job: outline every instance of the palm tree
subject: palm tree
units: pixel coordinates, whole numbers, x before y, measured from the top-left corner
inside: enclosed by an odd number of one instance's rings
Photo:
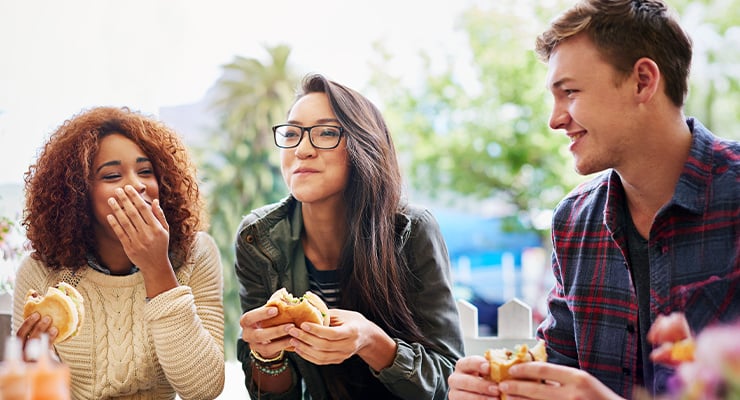
[[[235,358],[235,343],[239,333],[239,319],[241,312],[238,294],[238,283],[235,276],[233,244],[236,230],[242,217],[252,209],[265,204],[276,201],[287,193],[282,180],[270,129],[271,125],[282,121],[294,97],[294,86],[298,80],[288,65],[288,59],[291,49],[283,44],[267,49],[270,61],[264,65],[257,59],[238,56],[230,63],[223,67],[224,73],[215,85],[215,99],[211,104],[219,115],[220,122],[218,131],[212,134],[206,148],[198,150],[202,160],[200,168],[204,179],[203,186],[209,206],[211,227],[210,231],[219,246],[224,266],[225,343],[226,359]]]

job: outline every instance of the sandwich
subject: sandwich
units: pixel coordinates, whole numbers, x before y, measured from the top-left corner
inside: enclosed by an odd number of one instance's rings
[[[265,305],[277,307],[278,313],[276,316],[261,322],[263,328],[289,323],[299,326],[305,322],[309,322],[327,326],[330,324],[330,318],[328,312],[328,308],[322,299],[314,293],[307,291],[303,296],[295,297],[283,287],[272,294]],[[284,349],[288,351],[295,351],[292,347]]]
[[[63,342],[77,335],[84,318],[83,296],[72,286],[64,282],[60,282],[56,285],[48,288],[46,294],[41,294],[33,289],[29,289],[26,295],[26,300],[23,309],[23,318],[25,319],[36,311],[42,316],[49,316],[52,321],[52,326],[57,327],[58,333],[54,341],[54,345]]]
[[[527,362],[538,361],[547,361],[547,355],[544,341],[538,340],[537,344],[530,349],[526,344],[522,344],[515,347],[514,351],[504,348],[486,350],[484,355],[490,364],[490,380],[498,383],[509,378],[509,368],[514,365]]]
[[[694,360],[695,345],[694,339],[690,337],[685,339],[670,343],[670,356],[671,360],[677,363],[689,362]]]

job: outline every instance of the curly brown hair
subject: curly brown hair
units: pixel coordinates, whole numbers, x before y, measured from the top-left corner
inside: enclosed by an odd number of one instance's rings
[[[26,203],[22,223],[33,251],[32,256],[42,261],[51,269],[69,268],[75,271],[85,264],[87,254],[95,254],[96,246],[93,230],[93,215],[90,194],[93,175],[93,160],[102,138],[117,132],[135,142],[151,160],[159,186],[159,199],[170,228],[169,248],[176,269],[188,254],[197,232],[206,229],[204,206],[197,182],[196,171],[186,148],[175,131],[153,118],[125,107],[96,107],[82,112],[67,120],[53,132],[39,154],[35,164],[31,164],[24,175]]]

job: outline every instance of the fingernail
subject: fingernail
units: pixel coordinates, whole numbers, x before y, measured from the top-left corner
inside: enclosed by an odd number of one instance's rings
[[[270,307],[268,310],[268,315],[271,316],[277,315],[278,311],[277,308],[273,307]]]
[[[56,327],[53,327],[49,329],[49,335],[52,336],[56,336],[58,333],[58,331]]]
[[[45,316],[42,318],[42,322],[45,323],[49,323],[51,322],[51,318],[49,316]]]
[[[119,188],[117,188],[116,190],[115,188],[115,193],[120,196],[123,195],[124,195],[124,193],[123,189]]]

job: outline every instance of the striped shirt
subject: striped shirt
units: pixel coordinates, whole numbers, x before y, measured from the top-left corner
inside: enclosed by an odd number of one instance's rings
[[[318,270],[306,256],[305,260],[308,272],[309,290],[318,295],[326,304],[328,308],[334,308],[338,307],[339,299],[339,283],[337,270]]]
[[[553,251],[552,266],[556,281],[548,300],[548,315],[538,329],[538,335],[547,341],[549,361],[579,368],[590,373],[623,397],[632,398],[636,386],[645,386],[651,393],[663,393],[672,369],[647,362],[643,374],[638,375],[638,357],[640,338],[639,325],[650,326],[658,315],[678,311],[685,312],[692,331],[696,332],[713,323],[731,321],[740,317],[740,143],[717,138],[697,121],[690,118],[687,122],[692,132],[692,147],[671,200],[658,212],[652,225],[648,242],[649,282],[649,321],[638,321],[638,303],[631,275],[626,239],[625,192],[616,171],[608,171],[575,189],[555,209],[552,228]]]

